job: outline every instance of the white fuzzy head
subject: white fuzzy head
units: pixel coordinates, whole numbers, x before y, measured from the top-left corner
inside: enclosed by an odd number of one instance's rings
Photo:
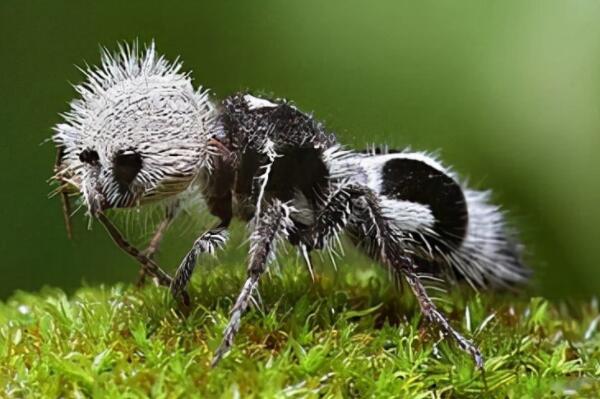
[[[209,141],[212,134],[215,112],[207,91],[194,89],[190,76],[181,71],[181,62],[170,63],[156,53],[153,42],[146,50],[140,52],[136,45],[121,47],[119,53],[112,55],[104,49],[100,66],[85,69],[86,82],[74,86],[80,97],[70,103],[70,110],[63,115],[64,122],[55,126],[53,139],[60,151],[56,179],[69,182],[82,193],[91,214],[107,208],[129,207],[153,200],[173,196],[185,190],[203,168],[209,165]]]

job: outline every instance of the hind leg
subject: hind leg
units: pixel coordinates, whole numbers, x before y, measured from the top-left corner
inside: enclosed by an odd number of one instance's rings
[[[429,321],[438,326],[445,336],[449,336],[456,341],[460,348],[472,356],[478,368],[483,368],[483,357],[478,348],[454,329],[446,318],[438,309],[427,293],[417,273],[415,264],[410,254],[402,247],[400,234],[391,224],[389,218],[385,216],[376,193],[368,188],[354,185],[348,185],[334,192],[317,217],[316,221],[303,240],[305,247],[319,249],[328,247],[330,241],[334,240],[342,229],[349,228],[361,244],[367,244],[367,253],[376,260],[382,262],[389,270],[397,281],[406,280],[415,296],[424,315]]]
[[[359,240],[369,244],[369,255],[384,264],[397,280],[405,279],[418,302],[423,315],[440,329],[444,335],[452,338],[462,350],[470,354],[474,360],[478,369],[483,368],[484,360],[480,350],[471,342],[454,329],[447,319],[438,309],[429,296],[417,272],[417,268],[411,254],[404,249],[401,244],[401,238],[396,230],[390,223],[389,219],[385,217],[375,193],[368,189],[364,189],[363,203],[364,207],[362,214],[362,226],[352,229]]]
[[[474,360],[477,368],[482,369],[484,365],[484,359],[479,349],[470,341],[465,338],[452,327],[446,318],[437,308],[427,293],[421,281],[415,272],[410,258],[406,258],[405,263],[408,267],[405,268],[402,273],[418,301],[421,309],[426,318],[438,326],[446,336],[451,336],[457,343],[462,350],[470,354]]]

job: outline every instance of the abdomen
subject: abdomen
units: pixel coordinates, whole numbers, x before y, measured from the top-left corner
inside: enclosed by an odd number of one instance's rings
[[[355,160],[359,172],[352,173],[358,184],[367,185],[379,195],[383,210],[402,238],[406,249],[420,257],[420,267],[429,272],[451,270],[474,285],[507,284],[524,280],[528,274],[521,261],[521,248],[515,235],[506,223],[502,210],[490,203],[489,193],[469,189],[459,182],[455,175],[426,153],[357,154]],[[362,230],[355,228],[354,233]]]

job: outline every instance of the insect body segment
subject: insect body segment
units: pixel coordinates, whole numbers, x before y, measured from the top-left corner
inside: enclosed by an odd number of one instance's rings
[[[80,193],[91,216],[100,220],[117,244],[143,264],[143,269],[169,287],[175,296],[185,295],[187,285],[199,257],[225,246],[228,227],[233,217],[247,222],[251,232],[247,279],[233,307],[213,364],[229,351],[252,296],[283,240],[295,245],[310,265],[310,251],[334,249],[341,234],[347,234],[358,247],[385,267],[397,282],[405,281],[416,296],[424,316],[472,356],[479,368],[484,360],[476,346],[457,332],[433,303],[421,281],[424,272],[452,279],[463,279],[475,286],[511,286],[527,279],[528,272],[521,262],[520,247],[498,208],[489,203],[489,194],[468,189],[453,173],[425,153],[373,149],[363,152],[343,148],[325,126],[287,101],[259,98],[247,93],[236,94],[217,104],[203,91],[193,89],[189,75],[180,72],[180,64],[169,64],[151,47],[140,55],[137,49],[125,49],[117,56],[104,55],[102,67],[87,72],[88,81],[77,88],[82,97],[74,101],[62,124],[57,125],[54,139],[60,151],[55,178],[61,183],[60,192],[72,187]],[[165,222],[160,225],[145,254],[129,245],[103,213],[108,208],[130,208],[159,200],[171,207],[192,196],[202,197],[210,213],[219,220],[216,226],[199,236],[171,279],[150,259],[175,212],[167,207]]]

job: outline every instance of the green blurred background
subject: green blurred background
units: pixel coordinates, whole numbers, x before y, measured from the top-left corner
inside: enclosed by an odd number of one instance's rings
[[[493,188],[496,200],[508,208],[530,251],[530,263],[537,269],[538,289],[552,299],[600,293],[599,235],[600,217],[600,162],[596,153],[600,146],[600,3],[596,1],[404,1],[200,2],[106,1],[98,2],[1,0],[0,5],[0,221],[2,227],[0,239],[0,299],[17,289],[34,290],[48,284],[71,290],[81,284],[132,280],[136,272],[131,260],[115,248],[98,225],[88,232],[82,214],[76,215],[76,238],[69,242],[65,236],[58,200],[47,200],[54,150],[51,144],[41,145],[75,93],[68,82],[78,83],[83,76],[74,66],[99,62],[99,43],[113,49],[119,41],[156,39],[158,49],[172,59],[179,55],[198,83],[211,88],[219,97],[248,88],[292,99],[304,110],[312,111],[347,143],[361,148],[372,141],[429,150],[440,149],[442,157],[478,187]],[[173,266],[194,239],[195,228],[170,236],[160,262]]]

